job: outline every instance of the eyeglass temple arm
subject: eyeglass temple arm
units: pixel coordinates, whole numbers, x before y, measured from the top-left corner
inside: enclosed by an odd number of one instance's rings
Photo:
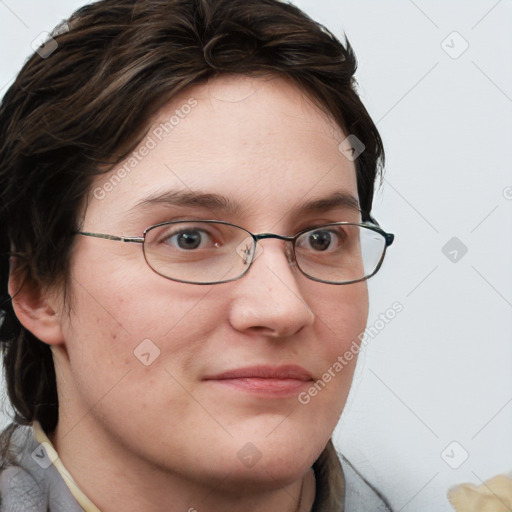
[[[110,240],[135,243],[144,243],[144,237],[122,237],[113,235],[97,233],[85,232],[79,232],[76,234],[98,238],[106,239]]]
[[[384,235],[386,240],[386,247],[388,247],[393,243],[394,239],[394,234],[383,232]],[[372,215],[368,214],[368,218],[370,222],[374,224],[378,227],[380,228],[380,224],[378,222]]]

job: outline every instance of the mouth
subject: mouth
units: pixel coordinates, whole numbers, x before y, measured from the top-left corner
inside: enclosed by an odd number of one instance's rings
[[[254,366],[229,370],[218,374],[205,377],[203,380],[215,384],[228,387],[234,390],[245,392],[281,397],[294,395],[302,389],[310,385],[313,380],[313,376],[302,367],[297,365],[287,365],[283,366]]]

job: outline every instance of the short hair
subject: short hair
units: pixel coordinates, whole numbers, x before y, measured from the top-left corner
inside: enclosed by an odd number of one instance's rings
[[[95,176],[112,168],[129,155],[145,135],[150,120],[160,108],[189,86],[203,83],[216,76],[229,73],[249,76],[259,74],[277,75],[289,78],[348,134],[355,135],[364,145],[364,151],[355,159],[358,191],[363,219],[370,214],[376,179],[381,173],[384,157],[382,142],[376,127],[358,96],[354,75],[357,65],[354,53],[347,39],[342,43],[329,31],[291,4],[274,0],[102,0],[77,10],[67,22],[65,29],[58,27],[52,35],[58,47],[48,56],[35,52],[25,64],[3,99],[0,108],[0,289],[3,311],[0,332],[8,394],[18,424],[30,424],[37,419],[47,433],[54,430],[58,420],[58,399],[51,349],[23,327],[15,315],[8,295],[9,257],[17,259],[15,271],[25,278],[45,284],[67,282],[73,235],[79,228],[79,212]]]

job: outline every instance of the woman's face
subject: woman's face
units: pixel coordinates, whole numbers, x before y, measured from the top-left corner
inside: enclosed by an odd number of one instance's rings
[[[229,475],[228,485],[262,482],[277,486],[298,478],[312,465],[328,441],[346,402],[356,358],[339,370],[332,369],[365,328],[368,307],[367,284],[331,285],[309,280],[288,262],[283,240],[265,239],[249,272],[237,281],[213,285],[188,284],[168,280],[149,269],[140,244],[77,236],[72,257],[70,285],[71,311],[62,317],[62,343],[54,348],[59,386],[60,410],[59,428],[71,443],[91,438],[90,450],[105,458],[113,454],[128,465],[176,474],[195,481],[218,482]],[[245,78],[225,75],[189,89],[158,112],[146,138],[133,155],[108,174],[97,177],[84,216],[83,231],[140,237],[147,226],[176,219],[217,219],[236,224],[252,232],[292,235],[309,226],[338,221],[360,221],[359,211],[345,201],[320,201],[345,196],[358,200],[355,167],[337,148],[346,135],[293,84],[282,78]],[[231,379],[221,379],[222,374],[237,370]],[[309,391],[317,380],[316,393]]]

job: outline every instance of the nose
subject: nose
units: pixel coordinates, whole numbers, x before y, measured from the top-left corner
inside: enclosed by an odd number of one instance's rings
[[[290,336],[297,333],[314,322],[314,315],[307,302],[307,296],[304,292],[305,287],[300,288],[298,279],[307,286],[315,285],[312,281],[305,283],[306,280],[295,267],[291,265],[284,249],[283,242],[276,240],[269,240],[264,243],[264,250],[253,262],[247,274],[234,283],[234,297],[230,308],[229,319],[233,328],[247,334],[258,334],[277,338]]]

